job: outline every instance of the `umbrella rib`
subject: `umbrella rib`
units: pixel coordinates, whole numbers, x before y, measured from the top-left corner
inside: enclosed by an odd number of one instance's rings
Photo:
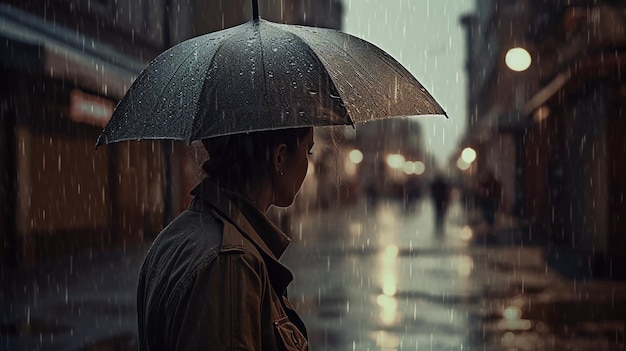
[[[350,58],[352,62],[355,62],[359,69],[370,77],[369,81],[373,83],[377,83],[378,82],[373,75],[369,73],[361,63],[360,61],[355,59],[347,50],[345,50],[339,45],[336,42],[328,40],[322,40],[325,42],[329,43],[337,48],[339,52],[343,52]],[[310,48],[312,47],[296,32],[291,31],[290,28],[283,24],[282,28],[284,28],[295,36],[299,38],[306,45]],[[347,35],[347,34],[337,30],[329,29],[318,28],[318,30],[321,29],[334,32],[338,32],[343,35]],[[323,64],[326,60],[321,57],[313,50],[311,50],[318,58]],[[384,92],[386,98],[391,99],[391,96],[383,89],[378,89]],[[324,68],[328,71],[325,63]],[[307,33],[313,35],[317,35],[317,33],[312,34]],[[378,86],[381,88],[384,86],[380,85]],[[358,38],[356,39],[363,40]],[[342,99],[344,98],[342,95]]]
[[[173,73],[168,79],[167,83],[163,85],[157,99],[159,103],[154,105],[151,110],[149,116],[153,116],[158,108],[158,107],[162,106],[162,98],[165,92],[169,86],[174,77],[182,67],[184,63],[186,63],[189,58],[193,55],[196,50],[191,50],[191,52],[186,56],[184,61],[181,62]],[[144,130],[145,132],[146,125],[145,123],[144,126]]]
[[[337,43],[329,41],[330,43],[346,53],[361,69],[361,71],[365,72],[371,78],[370,81],[373,82],[378,82],[370,72],[369,74],[369,70],[366,70],[363,65],[350,54],[347,50],[343,50]],[[370,43],[365,42],[365,43],[373,46],[373,49],[381,51],[381,54],[391,57],[393,59],[390,55],[381,49],[374,45]],[[384,94],[387,99],[392,100],[394,99],[392,97],[386,89],[380,89]],[[403,77],[402,72],[398,72],[394,66],[387,65],[395,72],[397,76]],[[406,73],[410,74],[407,69],[403,67],[398,60],[398,64],[406,71]],[[384,88],[384,86],[379,84],[379,87]],[[446,116],[447,118],[447,114],[441,109]],[[363,40],[357,37],[356,37],[358,40]],[[345,35],[345,33],[339,32]],[[421,85],[422,84],[418,82]]]
[[[441,113],[447,117],[446,113],[440,105],[428,93],[420,82],[398,61],[377,46],[362,39],[337,30],[321,28],[316,29],[322,33],[305,31],[306,36],[301,36],[297,27],[290,27],[286,25],[281,25],[282,28],[301,38],[304,37],[311,40],[317,40],[321,37],[321,41],[329,44],[336,48],[338,52],[344,53],[354,63],[352,68],[357,75],[361,74],[364,80],[376,86],[381,94],[389,101],[394,101],[392,91],[384,88],[388,87],[375,78],[371,71],[366,69],[362,62],[355,58],[350,51],[346,50],[335,41],[327,40],[323,37],[323,32],[336,32],[350,39],[354,38],[355,42],[365,46],[374,53],[378,54],[386,58],[382,61],[394,74],[397,79],[409,84],[419,87],[430,102],[434,103],[434,109],[433,113]],[[395,113],[388,112],[394,116],[404,116],[409,114],[403,114],[402,110],[395,107],[390,107]],[[307,40],[300,39],[307,45]],[[322,60],[322,57],[316,53],[315,54]],[[390,64],[395,61],[399,67],[394,64]],[[345,41],[350,43],[350,40]],[[412,76],[412,79],[407,78]]]
[[[256,24],[259,35],[259,48],[261,56],[261,62],[263,75],[264,93],[264,98],[267,109],[268,116],[270,113],[270,106],[269,101],[267,97],[268,88],[267,87],[267,79],[265,67],[265,57],[263,47],[263,40],[260,29],[260,26],[257,22]]]
[[[369,81],[373,83],[378,83],[378,79],[377,81],[374,76],[363,66],[359,60],[355,59],[355,58],[351,53],[346,50],[343,50],[337,43],[333,41],[329,41],[330,43],[339,49],[341,50],[339,51],[345,52],[346,55],[350,57],[350,59],[358,65],[361,71],[366,73],[369,77]],[[380,91],[383,91],[386,97],[386,98],[391,99],[391,96],[384,90],[386,89],[380,89]],[[379,84],[380,87],[384,87],[383,86]]]
[[[321,67],[329,77],[331,77],[330,73],[329,73],[325,63],[315,50],[307,41],[303,39],[303,37],[296,32],[292,31],[290,25],[281,24],[270,22],[266,22],[271,25],[277,27],[282,30],[291,34],[296,40],[304,45],[308,48],[307,52],[314,56],[321,64]],[[348,111],[346,109],[347,115],[347,119],[350,123],[347,125],[352,125],[354,128],[354,122]],[[331,78],[329,82],[335,89],[339,94],[339,92],[333,79]],[[324,27],[320,29],[325,29]]]
[[[248,23],[228,29],[234,32],[226,37],[218,44],[216,44],[215,50],[207,67],[207,71],[202,72],[205,76],[209,70],[210,71],[213,66],[215,61],[218,56],[218,53],[223,47],[229,39],[237,37],[239,33],[244,31],[246,26],[249,22]],[[198,131],[199,129],[196,124],[202,122],[202,118],[198,118],[193,120],[191,134],[189,139],[191,140],[199,137],[198,132],[194,133],[194,130]],[[198,116],[198,109],[200,108],[200,104],[196,104],[195,107],[194,116]],[[203,92],[207,84],[209,80],[205,80],[203,84]]]

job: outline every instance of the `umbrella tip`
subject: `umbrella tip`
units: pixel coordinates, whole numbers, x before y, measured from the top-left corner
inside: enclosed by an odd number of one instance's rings
[[[259,18],[258,4],[258,0],[252,0],[253,16],[253,20],[258,20]]]

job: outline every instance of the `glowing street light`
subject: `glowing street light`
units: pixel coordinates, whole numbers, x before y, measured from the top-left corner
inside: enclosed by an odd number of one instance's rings
[[[386,161],[389,167],[396,169],[402,168],[405,162],[405,157],[399,154],[391,154],[387,156]]]
[[[349,160],[353,163],[356,164],[360,164],[363,160],[363,154],[360,150],[356,149],[353,149],[348,155]]]
[[[470,164],[476,160],[477,155],[475,150],[469,147],[467,147],[462,151],[461,156],[462,160],[467,163]]]
[[[519,72],[524,71],[530,67],[532,60],[531,56],[528,51],[523,48],[517,47],[509,50],[508,51],[505,56],[505,62],[508,68],[514,71]]]
[[[470,168],[471,164],[464,161],[462,157],[460,157],[457,159],[457,163],[456,163],[458,168],[463,171],[467,171]]]
[[[469,147],[465,147],[461,153],[461,155],[457,160],[457,166],[460,170],[465,171],[466,171],[471,168],[472,163],[476,160],[477,156],[476,152],[473,148]]]
[[[416,169],[415,163],[410,161],[406,161],[403,166],[403,170],[406,174],[410,175],[415,173]]]
[[[414,174],[419,175],[420,175],[424,174],[425,170],[425,165],[423,162],[419,161],[415,161],[414,163],[415,167]]]

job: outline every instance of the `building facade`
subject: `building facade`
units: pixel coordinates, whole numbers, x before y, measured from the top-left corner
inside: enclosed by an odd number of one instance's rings
[[[623,74],[626,45],[626,5],[619,1],[583,0],[575,1],[519,0],[478,0],[476,14],[464,18],[469,42],[467,68],[469,78],[470,128],[465,142],[478,150],[476,174],[493,167],[504,186],[503,208],[521,217],[531,234],[546,241],[548,255],[554,264],[571,270],[573,274],[594,277],[624,277],[626,272],[616,268],[624,265],[626,254],[626,225],[625,221],[626,169],[620,157],[626,149],[624,115],[625,80]],[[508,49],[521,47],[531,54],[532,62],[528,69],[518,72],[512,70],[504,61]]]
[[[137,0],[127,2],[108,0],[85,1],[71,0],[40,1],[8,0],[0,4],[0,72],[4,78],[0,83],[0,167],[1,171],[0,201],[0,260],[6,264],[32,264],[48,258],[132,246],[156,234],[163,225],[184,207],[191,184],[187,169],[190,159],[186,146],[171,142],[146,141],[117,143],[95,149],[95,141],[119,100],[142,69],[159,53],[185,39],[243,23],[251,18],[251,1]],[[261,3],[260,13],[263,18],[279,22],[298,23],[339,28],[343,17],[341,1],[312,1],[272,0]]]

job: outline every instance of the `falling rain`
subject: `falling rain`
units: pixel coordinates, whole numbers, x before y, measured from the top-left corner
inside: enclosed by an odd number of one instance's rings
[[[349,126],[318,127],[306,178],[292,207],[269,209],[268,216],[292,238],[282,261],[295,274],[288,295],[306,325],[311,350],[622,350],[626,348],[626,190],[626,115],[626,3],[613,0],[417,0],[403,1],[344,0],[258,0],[261,18],[274,22],[340,30],[373,43],[403,65],[444,108],[448,116],[409,116]],[[250,0],[62,1],[40,3],[24,0],[8,0],[0,4],[0,90],[0,226],[0,350],[139,350],[136,304],[137,279],[144,256],[160,230],[191,203],[189,192],[204,176],[200,165],[208,157],[199,141],[133,140],[94,147],[115,108],[145,67],[162,52],[188,39],[244,24],[253,16]],[[346,110],[357,111],[362,95],[344,96],[351,83],[327,92],[300,80],[316,71],[294,53],[286,95],[305,88],[311,99],[341,100]],[[255,87],[280,77],[253,57],[258,38],[250,37],[240,42],[250,51],[245,70],[218,59],[205,64],[232,70],[232,76],[248,77]],[[191,87],[202,83],[191,71],[178,83],[169,113],[188,111]],[[148,96],[137,96],[136,109],[148,110],[162,103]],[[405,91],[396,83],[387,97],[389,111]],[[295,109],[277,117],[287,119],[312,113]],[[347,56],[336,56],[339,68],[357,64]],[[271,52],[282,56],[283,43],[272,43]],[[371,116],[368,103],[358,113]],[[170,119],[162,127],[181,127]],[[346,73],[337,68],[332,75],[339,77]],[[393,83],[399,77],[383,77]]]

